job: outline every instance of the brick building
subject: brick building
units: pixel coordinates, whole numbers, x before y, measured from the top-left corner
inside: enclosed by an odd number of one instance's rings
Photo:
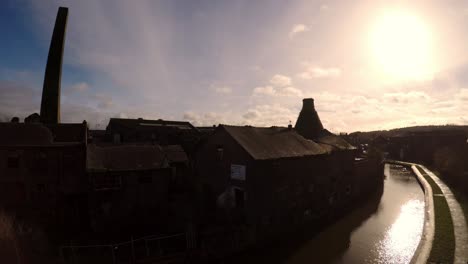
[[[20,216],[45,224],[59,223],[65,221],[77,222],[86,216],[84,193],[86,182],[85,172],[86,142],[86,124],[63,124],[45,125],[37,123],[0,123],[0,176],[0,204],[6,211],[13,211]]]

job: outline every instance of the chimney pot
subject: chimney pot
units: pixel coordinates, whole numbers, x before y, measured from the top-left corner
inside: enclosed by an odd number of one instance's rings
[[[312,98],[304,98],[303,101],[303,108],[306,109],[311,109],[315,110],[314,101],[314,99]]]

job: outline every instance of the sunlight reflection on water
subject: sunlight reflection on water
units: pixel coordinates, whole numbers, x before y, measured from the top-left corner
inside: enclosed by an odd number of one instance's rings
[[[378,251],[378,263],[409,263],[417,247],[421,237],[424,218],[424,202],[417,200],[408,200],[401,208],[398,218],[386,232],[384,239],[380,241],[376,250]]]

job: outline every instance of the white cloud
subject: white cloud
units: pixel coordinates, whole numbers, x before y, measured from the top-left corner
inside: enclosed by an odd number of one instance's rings
[[[253,94],[256,95],[267,95],[274,96],[276,94],[276,90],[271,86],[266,86],[262,87],[257,87],[253,89]]]
[[[302,91],[294,87],[290,86],[286,87],[285,87],[278,90],[278,93],[283,96],[294,96],[301,97],[303,95]]]
[[[294,24],[289,33],[289,37],[291,38],[300,33],[302,33],[310,30],[309,29],[305,24]]]
[[[468,101],[468,89],[466,88],[462,88],[464,89],[460,89],[458,93],[457,93],[455,97],[456,97],[456,99],[464,101]]]
[[[197,112],[193,111],[186,111],[183,115],[183,120],[189,121],[191,123],[196,126],[211,126],[221,124],[233,124],[233,118],[230,113],[226,112],[221,114],[221,113],[208,112],[202,113]],[[228,120],[228,117],[230,121],[226,121]]]
[[[336,67],[321,67],[308,64],[310,63],[305,63],[305,67],[306,67],[304,71],[298,74],[299,77],[303,79],[324,78],[336,78],[341,76],[342,72],[340,68]]]
[[[271,84],[276,87],[283,87],[292,85],[292,82],[290,77],[284,75],[278,74],[277,74],[273,76],[270,81]]]
[[[294,124],[296,117],[297,119],[298,113],[295,109],[292,109],[283,105],[277,104],[261,104],[247,110],[243,117],[249,124],[254,124],[258,126],[270,126],[274,125],[281,126],[287,126],[290,120]]]
[[[214,89],[216,93],[221,94],[228,94],[232,93],[232,89],[230,87],[226,86],[215,86]]]
[[[329,6],[325,4],[323,4],[320,6],[320,10],[323,11],[325,11],[329,9]]]
[[[431,99],[429,95],[424,92],[420,91],[409,91],[411,92],[406,92],[386,93],[383,95],[384,99],[393,103],[405,104],[412,103],[412,104],[419,103],[425,103],[429,101]]]
[[[244,117],[242,118],[249,119],[254,119],[259,116],[258,112],[255,110],[250,110],[242,116]]]
[[[111,108],[115,105],[112,99],[109,95],[101,94],[97,94],[90,97],[95,100],[96,100],[96,104],[99,109],[107,109]]]
[[[299,97],[303,95],[301,90],[293,86],[292,82],[290,77],[280,74],[276,74],[269,81],[270,85],[255,87],[252,93],[253,96],[260,96],[262,95],[280,97]]]

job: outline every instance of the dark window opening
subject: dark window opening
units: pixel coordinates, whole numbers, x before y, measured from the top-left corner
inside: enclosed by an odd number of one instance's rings
[[[346,190],[346,194],[349,195],[351,194],[351,186],[349,185],[347,185]]]
[[[121,178],[120,175],[115,175],[106,174],[102,175],[96,175],[94,178],[94,182],[95,190],[101,190],[116,189],[120,189],[122,184]]]
[[[220,145],[218,145],[216,149],[217,149],[217,157],[218,161],[222,161],[223,159],[224,150],[222,146]]]
[[[141,184],[145,184],[152,183],[152,177],[148,175],[140,175],[138,178],[139,183]]]
[[[10,156],[9,158],[8,156],[7,163],[7,167],[10,168],[18,168],[19,166],[19,157],[15,156]]]
[[[236,208],[244,208],[244,203],[245,195],[244,191],[239,189],[235,189],[235,202]]]
[[[44,184],[37,184],[36,187],[37,191],[40,192],[45,192],[46,190],[46,185]]]

